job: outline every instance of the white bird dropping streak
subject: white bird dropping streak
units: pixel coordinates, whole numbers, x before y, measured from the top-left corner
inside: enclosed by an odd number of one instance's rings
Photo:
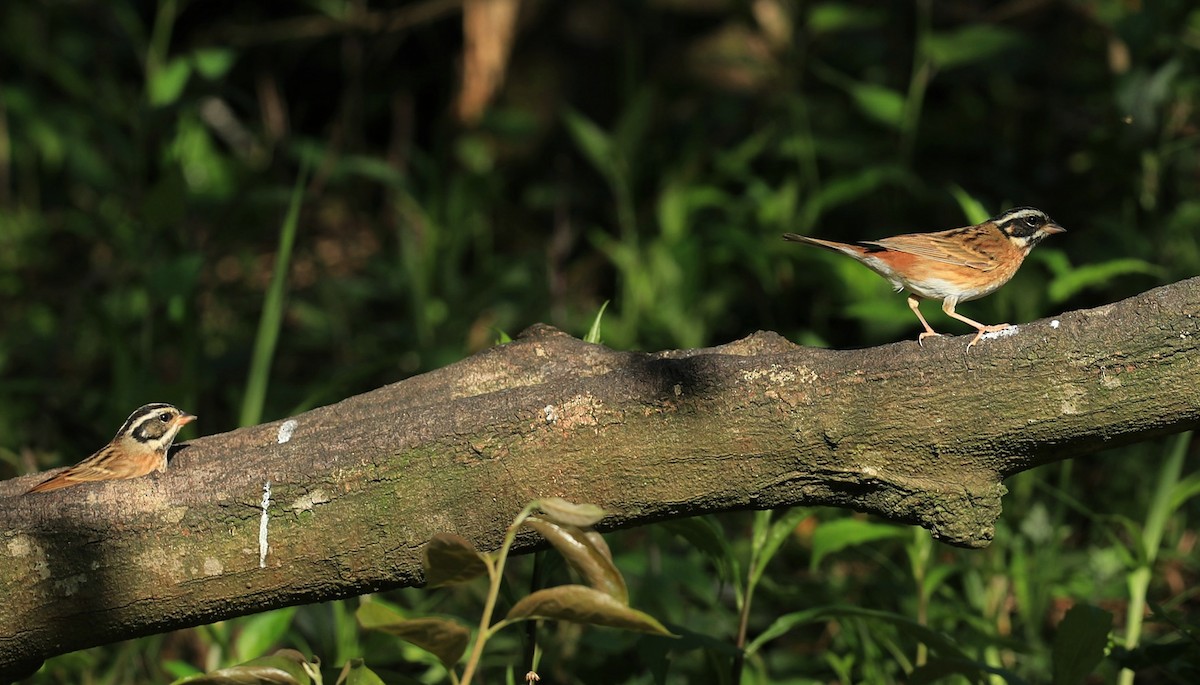
[[[261,511],[259,533],[259,568],[265,568],[266,564],[265,562],[268,551],[268,510],[270,502],[271,490],[271,484],[269,480],[264,483],[263,490],[263,495],[261,503]]]
[[[1019,331],[1019,326],[1010,326],[1000,330],[987,332],[982,334],[981,339],[995,339],[1017,335]]]
[[[286,443],[290,440],[297,425],[296,421],[290,419],[282,423],[278,430],[277,441],[278,444],[282,444]]]

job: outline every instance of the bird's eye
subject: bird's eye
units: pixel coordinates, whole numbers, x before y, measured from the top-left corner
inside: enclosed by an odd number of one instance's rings
[[[164,423],[168,423],[171,419],[171,415],[165,412],[158,416],[159,420]]]
[[[1040,221],[1038,217],[1032,216],[1024,217],[1023,222],[1030,228],[1037,229],[1040,225]]]

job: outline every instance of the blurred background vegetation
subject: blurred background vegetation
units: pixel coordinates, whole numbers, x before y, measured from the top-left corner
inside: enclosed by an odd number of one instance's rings
[[[1107,302],[1200,273],[1200,10],[1192,0],[849,1],[755,0],[528,0],[377,2],[329,0],[283,3],[6,0],[0,8],[0,469],[6,477],[76,461],[103,443],[136,405],[166,400],[201,415],[201,434],[282,417],[447,364],[539,321],[582,335],[606,300],[601,336],[613,348],[650,350],[718,344],[767,328],[809,345],[856,348],[916,337],[918,322],[884,281],[849,260],[782,242],[786,230],[851,240],[961,226],[1017,204],[1041,207],[1071,231],[1040,246],[1010,285],[961,311],[984,322],[1018,321]],[[926,534],[835,511],[807,511],[761,582],[747,628],[751,640],[782,614],[828,603],[889,611],[954,637],[974,658],[1036,682],[1050,682],[1057,626],[1067,608],[1083,601],[1113,612],[1115,646],[1090,682],[1117,682],[1121,665],[1136,667],[1139,682],[1197,682],[1195,504],[1197,449],[1185,438],[1116,450],[1013,478],[994,545],[971,553],[930,544]],[[636,607],[696,632],[680,643],[563,625],[549,631],[543,678],[568,683],[728,682],[738,613],[719,560],[662,527],[610,535]],[[32,683],[150,683],[243,661],[286,645],[318,656],[332,669],[357,656],[395,682],[440,682],[445,671],[398,641],[354,627],[355,600],[276,612],[64,656],[49,662]],[[749,658],[743,683],[903,682],[921,651],[902,623],[851,616],[802,623]],[[272,270],[288,254],[275,359],[262,366],[263,402],[247,387]],[[378,597],[406,611],[478,617],[478,594],[403,590]],[[752,514],[713,517],[737,557],[750,555]],[[492,679],[527,670],[515,638],[490,644]],[[1155,606],[1147,625],[1126,619],[1141,597]],[[304,184],[297,222],[284,221],[298,178]],[[927,308],[934,328],[965,334],[964,327]],[[1149,648],[1123,651],[1127,636]]]

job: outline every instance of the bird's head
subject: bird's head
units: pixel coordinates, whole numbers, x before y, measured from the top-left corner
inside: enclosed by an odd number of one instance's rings
[[[1014,244],[1023,249],[1028,250],[1049,236],[1066,230],[1057,224],[1044,212],[1038,209],[1030,207],[1018,207],[1002,213],[990,219]]]
[[[195,420],[196,416],[184,412],[169,404],[163,403],[153,403],[142,406],[131,414],[116,435],[113,441],[130,441],[139,448],[164,452],[169,448],[180,429],[187,424]]]

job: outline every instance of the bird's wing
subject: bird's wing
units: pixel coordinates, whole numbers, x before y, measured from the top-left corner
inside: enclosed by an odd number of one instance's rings
[[[937,233],[905,234],[872,241],[864,241],[859,244],[902,252],[944,263],[985,271],[994,270],[998,265],[997,250],[984,249],[993,237],[975,227],[966,227]],[[1007,247],[1005,244],[996,247]]]
[[[111,444],[81,462],[30,488],[27,493],[51,491],[71,486],[79,483],[86,482],[115,479],[125,477],[117,473],[110,467],[114,461]]]

